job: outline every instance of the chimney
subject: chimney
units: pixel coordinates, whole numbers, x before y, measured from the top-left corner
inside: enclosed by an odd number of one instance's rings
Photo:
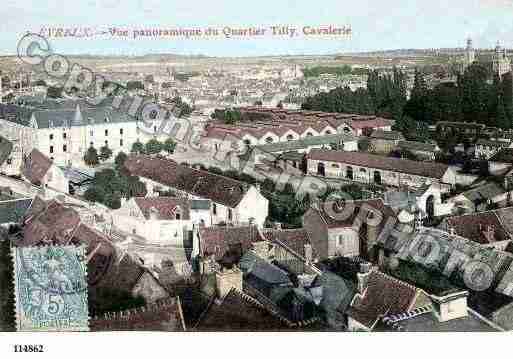
[[[305,257],[306,261],[311,263],[313,260],[313,252],[311,244],[308,243],[304,245],[304,249]]]
[[[494,241],[495,237],[495,229],[493,225],[487,225],[486,228],[486,230],[482,232],[488,243],[492,243]],[[482,227],[480,223],[480,231]]]
[[[467,304],[468,291],[457,291],[441,296],[430,295],[433,305],[433,312],[439,321],[440,322],[445,322],[454,319],[462,318],[468,316],[467,309],[468,309]]]
[[[217,294],[219,299],[223,298],[229,293],[232,288],[234,288],[242,292],[242,280],[243,276],[241,270],[235,266],[231,269],[223,269],[215,272]]]
[[[264,240],[265,241],[261,241],[253,242],[252,245],[252,249],[255,254],[259,257],[265,260],[269,260],[270,254],[270,249],[269,242]]]
[[[359,294],[363,295],[367,287],[368,281],[368,279],[371,273],[371,269],[372,267],[371,263],[367,262],[361,262],[360,265],[359,271],[357,274],[357,289]]]
[[[159,212],[155,207],[151,207],[149,210],[149,214],[150,220],[159,220]]]

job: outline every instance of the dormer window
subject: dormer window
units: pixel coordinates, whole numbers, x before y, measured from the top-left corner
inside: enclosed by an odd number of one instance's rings
[[[106,128],[105,132],[105,136],[108,136],[108,131]]]
[[[53,134],[50,134],[49,137],[50,140],[53,140],[54,136]]]
[[[272,143],[274,142],[273,138],[269,136],[269,138],[268,136],[265,140],[266,143]]]

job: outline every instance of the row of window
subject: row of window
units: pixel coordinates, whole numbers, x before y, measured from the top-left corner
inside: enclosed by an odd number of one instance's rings
[[[231,208],[228,208],[228,220],[231,221],[233,220],[233,212]],[[212,203],[212,211],[213,215],[217,215],[217,207],[216,203]]]
[[[107,136],[109,135],[109,130],[107,129],[105,129],[104,133],[106,137]],[[63,138],[63,139],[67,139],[67,133],[65,132],[62,134]],[[50,134],[49,137],[50,140],[53,140],[54,138],[54,134]],[[121,136],[124,132],[122,128],[121,128],[119,132]],[[90,136],[93,137],[94,133],[91,129],[90,134]]]

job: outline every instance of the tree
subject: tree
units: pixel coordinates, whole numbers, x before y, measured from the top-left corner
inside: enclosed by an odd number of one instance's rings
[[[128,157],[124,152],[119,152],[114,161],[115,163],[115,170],[119,172],[123,170],[125,161],[129,158]]]
[[[112,157],[113,152],[112,151],[107,145],[100,147],[100,151],[99,158],[101,161],[105,161]]]
[[[62,87],[57,87],[51,86],[47,88],[47,97],[52,98],[61,98],[63,89]]]
[[[135,142],[134,142],[131,149],[131,153],[139,154],[143,154],[145,153],[144,149],[144,145],[141,142],[137,141]]]
[[[89,166],[95,166],[99,164],[99,158],[97,150],[94,147],[90,146],[83,158],[85,163]]]
[[[170,137],[168,138],[167,138],[163,144],[163,150],[170,154],[174,153],[176,146],[176,142]]]
[[[145,146],[145,150],[144,150],[146,154],[157,154],[161,152],[163,148],[163,144],[159,141],[156,139],[151,139],[151,140],[147,142]]]
[[[106,193],[104,189],[98,186],[93,185],[86,190],[84,194],[84,198],[88,201],[93,202],[98,202],[102,203],[104,200]]]

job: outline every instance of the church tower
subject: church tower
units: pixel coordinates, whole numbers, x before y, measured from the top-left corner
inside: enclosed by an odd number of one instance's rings
[[[498,74],[500,78],[505,74],[511,71],[511,62],[508,57],[507,50],[502,48],[499,42],[497,42],[494,55],[492,61],[492,69],[494,73]]]
[[[467,66],[471,65],[475,60],[475,51],[473,47],[473,43],[471,38],[468,38],[467,40],[467,44],[465,54],[465,62]]]

